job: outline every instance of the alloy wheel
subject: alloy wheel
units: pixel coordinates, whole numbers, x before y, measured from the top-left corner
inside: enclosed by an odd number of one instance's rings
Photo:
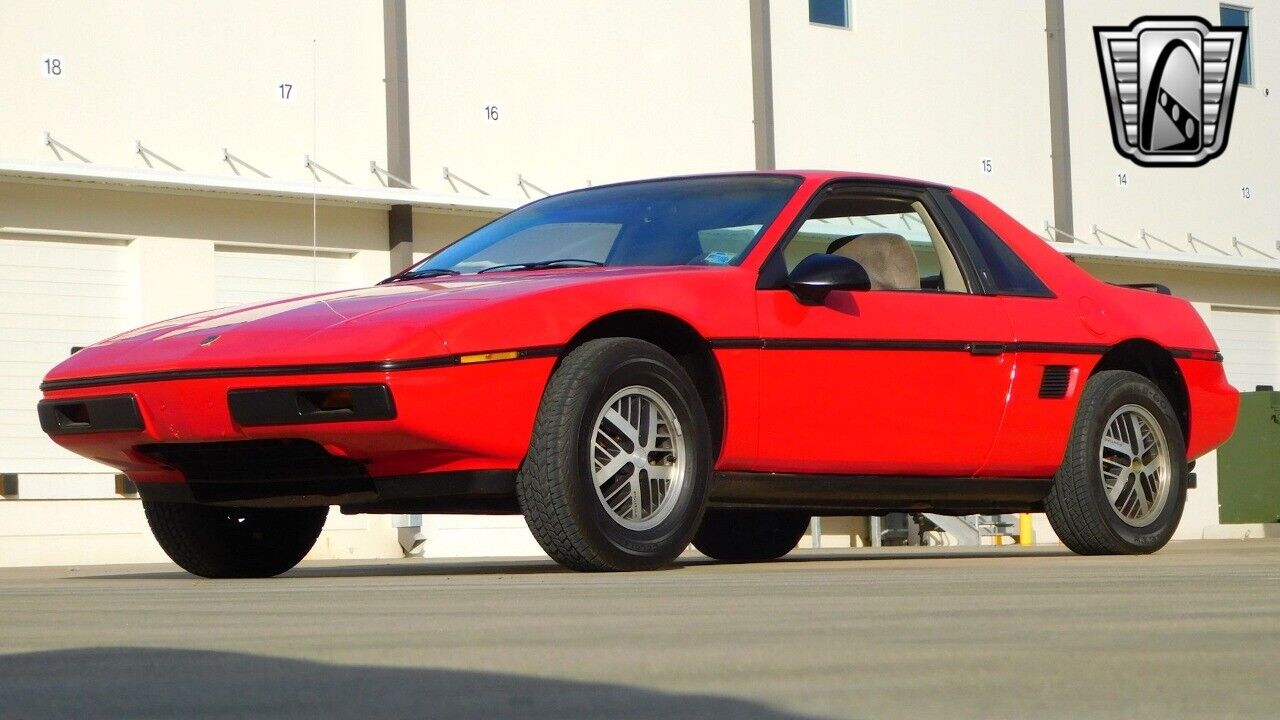
[[[1135,404],[1128,404],[1117,409],[1106,423],[1099,451],[1099,462],[1102,480],[1107,499],[1113,511],[1127,524],[1134,527],[1144,527],[1152,523],[1161,513],[1170,495],[1172,464],[1168,444],[1160,424],[1146,408]]]
[[[590,448],[591,474],[597,497],[612,520],[625,528],[635,531],[649,530],[670,516],[678,501],[685,479],[686,440],[672,406],[652,389],[637,385],[620,389],[604,405],[594,423]]]

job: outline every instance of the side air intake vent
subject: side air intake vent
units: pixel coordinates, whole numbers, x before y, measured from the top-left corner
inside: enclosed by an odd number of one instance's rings
[[[1065,397],[1070,383],[1071,373],[1071,366],[1057,365],[1045,366],[1039,391],[1039,397],[1043,399],[1060,399]]]

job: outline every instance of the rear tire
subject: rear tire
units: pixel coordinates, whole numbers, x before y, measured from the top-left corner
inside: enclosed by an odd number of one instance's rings
[[[632,338],[606,338],[586,342],[565,357],[548,382],[539,409],[530,448],[517,479],[517,495],[530,530],[543,549],[562,566],[581,571],[649,570],[669,564],[687,547],[700,522],[709,490],[712,458],[709,426],[702,402],[688,375],[672,356],[651,343]]]
[[[729,562],[749,562],[773,560],[782,557],[795,548],[808,526],[812,516],[802,512],[771,510],[742,510],[715,509],[707,511],[693,542],[696,549],[713,559]]]
[[[1045,513],[1058,536],[1067,547],[1080,555],[1152,553],[1165,545],[1173,535],[1181,518],[1186,495],[1187,461],[1182,429],[1170,402],[1150,380],[1130,371],[1103,371],[1089,378],[1082,395],[1064,461],[1045,500]]]
[[[302,560],[314,545],[324,525],[328,507],[302,508],[228,508],[190,503],[174,503],[143,500],[144,511],[155,538],[170,558],[188,572],[205,578],[257,578],[274,576],[289,570]]]

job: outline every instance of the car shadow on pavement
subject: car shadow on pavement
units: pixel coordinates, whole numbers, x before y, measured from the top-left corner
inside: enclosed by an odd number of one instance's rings
[[[314,563],[305,562],[281,575],[280,578],[343,578],[421,576],[488,576],[563,574],[573,573],[547,558],[475,560],[467,559],[424,561],[417,557],[382,561],[322,561]],[[193,579],[192,575],[180,569],[155,571],[152,566],[138,573],[128,570],[97,574],[92,567],[71,577],[78,579],[107,580],[115,579],[138,580],[156,580]],[[133,566],[142,570],[144,566]]]
[[[366,562],[339,564],[335,561],[301,565],[283,574],[282,578],[351,578],[419,576],[490,576],[578,574],[557,565],[548,558],[457,559],[451,560],[406,558],[372,563]],[[651,572],[666,572],[684,569],[732,564],[737,566],[756,565],[784,565],[823,562],[858,562],[900,560],[995,559],[1066,557],[1075,554],[1061,546],[1021,547],[1015,546],[989,547],[906,547],[807,549],[794,552],[778,560],[762,563],[721,563],[698,555],[683,557],[671,566]],[[166,580],[193,579],[191,575],[181,570],[159,571],[148,569],[141,572],[117,571],[106,574],[85,572],[70,576],[77,579]]]
[[[521,675],[423,668],[341,665],[237,653],[160,648],[107,647],[0,655],[0,715],[33,720],[48,718],[189,718],[214,717],[297,718],[409,717],[558,719],[565,718],[653,719],[698,718],[732,718],[736,720],[800,720],[803,716],[782,712],[753,701],[703,694],[676,694],[615,684],[548,679]]]
[[[959,559],[1001,559],[1059,557],[1074,556],[1073,552],[1063,546],[1051,545],[1026,547],[1014,545],[1000,546],[897,546],[803,550],[792,553],[774,562],[791,563],[849,561],[926,560]]]

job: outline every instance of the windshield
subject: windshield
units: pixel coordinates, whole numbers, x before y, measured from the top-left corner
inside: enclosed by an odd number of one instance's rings
[[[466,236],[402,274],[400,278],[556,267],[623,266],[730,265],[736,263],[788,200],[800,182],[798,178],[766,175],[741,175],[651,181],[602,187],[556,195],[516,210]]]

